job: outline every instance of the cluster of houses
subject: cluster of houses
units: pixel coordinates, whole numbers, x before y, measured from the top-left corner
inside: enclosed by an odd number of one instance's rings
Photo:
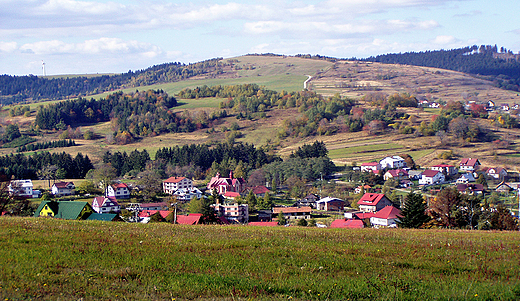
[[[489,178],[497,180],[501,182],[500,186],[507,185],[505,181],[508,175],[507,170],[501,167],[482,168],[480,161],[475,158],[463,158],[459,163],[458,167],[447,164],[441,164],[432,166],[425,170],[411,170],[407,168],[405,160],[399,156],[393,156],[385,158],[378,162],[373,162],[363,163],[360,167],[361,172],[370,172],[379,174],[383,173],[383,179],[386,181],[392,179],[398,180],[400,187],[406,188],[411,186],[413,180],[418,180],[418,185],[434,185],[448,183],[455,183],[460,192],[465,193],[482,193],[484,189],[483,185],[474,183],[481,174]]]

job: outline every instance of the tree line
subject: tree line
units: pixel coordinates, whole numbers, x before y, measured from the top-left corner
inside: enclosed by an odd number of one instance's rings
[[[224,64],[221,57],[190,64],[184,64],[177,62],[167,63],[153,66],[142,70],[130,71],[121,74],[111,75],[46,78],[33,75],[25,76],[20,76],[0,75],[0,101],[3,106],[28,100],[36,101],[43,100],[52,100],[91,95],[121,89],[127,87],[135,87],[167,82],[172,82],[181,80],[203,74],[221,74]]]
[[[2,156],[0,158],[0,174],[5,174],[8,178],[23,179],[38,179],[45,169],[51,166],[55,166],[55,178],[79,178],[84,178],[88,171],[94,167],[92,163],[87,155],[83,156],[80,152],[74,158],[69,154],[64,152],[60,153],[41,152],[28,156],[21,154],[13,154]]]
[[[475,45],[457,49],[417,52],[412,52],[388,54],[373,56],[361,60],[392,64],[405,64],[410,65],[432,67],[463,72],[476,75],[489,76],[488,79],[493,80],[494,84],[498,87],[509,90],[520,91],[520,67],[519,56],[502,47],[498,53],[498,46],[482,45],[480,46]]]
[[[37,143],[25,145],[18,147],[17,152],[36,151],[36,150],[54,148],[63,147],[67,147],[76,146],[76,145],[75,141],[71,139],[67,140],[63,139],[63,140],[54,141]]]

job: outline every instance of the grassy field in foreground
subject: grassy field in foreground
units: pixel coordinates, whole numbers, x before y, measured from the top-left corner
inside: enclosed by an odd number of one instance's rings
[[[497,232],[430,230],[388,230],[360,229],[356,230],[286,227],[272,228],[237,226],[185,226],[166,224],[133,224],[2,217],[0,223],[0,295],[3,300],[19,299],[52,300],[133,300],[212,299],[237,300],[241,299],[352,300],[517,300],[520,296],[520,259],[519,232]]]

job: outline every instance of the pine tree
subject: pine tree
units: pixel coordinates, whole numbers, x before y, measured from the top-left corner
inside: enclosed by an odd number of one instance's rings
[[[417,194],[411,191],[407,196],[401,213],[402,217],[397,222],[400,227],[407,228],[418,228],[430,220],[430,217],[425,213],[427,206],[421,194]]]

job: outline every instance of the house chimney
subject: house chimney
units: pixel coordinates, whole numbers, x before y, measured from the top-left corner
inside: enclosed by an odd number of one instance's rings
[[[230,171],[229,176],[230,179],[233,179],[233,171]]]

